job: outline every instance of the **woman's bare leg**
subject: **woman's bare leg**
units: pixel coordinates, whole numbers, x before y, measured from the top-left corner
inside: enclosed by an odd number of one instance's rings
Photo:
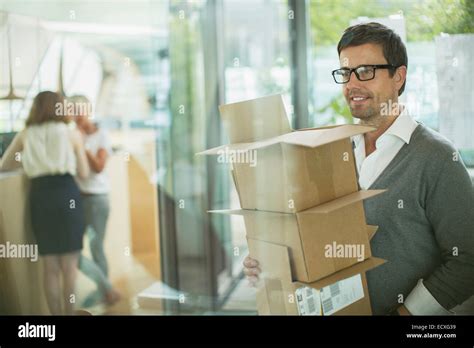
[[[60,262],[61,270],[63,278],[63,298],[65,306],[65,314],[69,315],[73,314],[76,295],[75,292],[75,284],[77,276],[78,261],[80,253],[78,252],[72,252],[74,253],[62,254],[60,257]]]
[[[47,303],[51,314],[54,315],[59,315],[63,313],[61,311],[60,278],[61,269],[60,264],[60,260],[58,255],[47,255],[43,257],[44,263],[44,286]]]

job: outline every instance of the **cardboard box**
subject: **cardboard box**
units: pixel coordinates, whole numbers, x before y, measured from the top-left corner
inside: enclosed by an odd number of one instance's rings
[[[368,315],[372,314],[365,272],[384,263],[384,260],[373,257],[337,272],[316,282],[308,283],[294,282],[291,276],[291,272],[288,249],[287,247],[263,241],[248,239],[250,256],[258,260],[262,271],[257,289],[257,307],[259,315]]]
[[[356,125],[344,125],[291,131],[282,98],[278,95],[237,103],[220,106],[222,119],[231,143],[201,152],[200,155],[218,155],[217,161],[232,163],[232,173],[239,196],[242,209],[292,213],[298,212],[358,191],[358,185],[352,145],[350,137],[374,130],[374,128]]]
[[[270,96],[230,104],[220,105],[219,109],[224,127],[231,143],[246,143],[264,140],[287,133],[291,132],[291,129],[284,101],[281,95],[272,95]]]
[[[371,190],[367,191],[359,191],[298,213],[280,213],[249,210],[221,210],[209,211],[213,213],[220,213],[244,216],[247,238],[274,243],[288,247],[290,260],[291,273],[294,280],[305,282],[315,281],[370,257],[371,253],[367,230],[373,228],[366,225],[363,204],[363,200],[384,192],[384,190]]]
[[[386,261],[371,257],[369,238],[375,233],[376,227],[366,225],[362,200],[384,191],[359,191],[351,137],[375,130],[375,128],[356,125],[345,125],[306,129],[291,131],[283,99],[279,95],[220,106],[221,116],[231,143],[204,151],[200,155],[216,155],[219,163],[232,163],[232,175],[243,210],[223,210],[210,212],[243,215],[245,223],[250,256],[260,261],[262,283],[257,292],[258,314],[275,314],[370,315],[371,310],[365,272]],[[346,252],[339,256],[339,248]]]

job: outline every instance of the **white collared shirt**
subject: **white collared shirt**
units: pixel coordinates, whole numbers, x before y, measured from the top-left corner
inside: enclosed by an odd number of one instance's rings
[[[409,144],[412,133],[418,125],[408,114],[405,109],[395,120],[392,124],[376,141],[376,150],[368,156],[366,156],[364,137],[363,135],[354,136],[353,139],[355,146],[354,152],[359,176],[359,184],[362,189],[368,189],[397,154],[404,144]]]
[[[359,135],[352,137],[355,146],[354,152],[359,178],[359,184],[362,189],[368,189],[380,175],[404,145],[409,143],[413,132],[419,124],[405,110],[398,116],[392,124],[376,141],[376,150],[366,157],[364,135]],[[426,288],[421,278],[415,287],[407,297],[404,303],[405,306],[412,315],[432,315],[451,314],[451,312],[442,307]]]

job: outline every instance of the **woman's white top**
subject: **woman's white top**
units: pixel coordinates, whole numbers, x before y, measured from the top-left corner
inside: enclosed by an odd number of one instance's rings
[[[52,175],[67,174],[76,175],[76,158],[71,140],[71,131],[65,123],[61,122],[47,122],[42,124],[30,126],[25,129],[23,153],[21,159],[25,173],[29,178],[33,178],[48,175]]]

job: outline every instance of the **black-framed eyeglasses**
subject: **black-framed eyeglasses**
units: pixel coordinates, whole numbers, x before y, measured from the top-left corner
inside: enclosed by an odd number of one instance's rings
[[[343,68],[337,69],[332,71],[332,75],[336,83],[341,84],[345,84],[349,81],[353,71],[359,81],[366,81],[371,80],[375,78],[375,73],[376,69],[390,69],[394,70],[399,67],[389,64],[382,64],[380,65],[361,65],[352,69],[348,68]]]

